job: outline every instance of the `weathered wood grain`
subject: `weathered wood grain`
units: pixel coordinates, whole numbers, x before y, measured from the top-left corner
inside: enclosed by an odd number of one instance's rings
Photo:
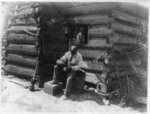
[[[112,42],[116,44],[139,44],[140,40],[139,38],[132,36],[121,34],[115,33],[113,37],[110,37]]]
[[[79,49],[78,48],[79,54],[80,52],[83,57],[93,58],[93,59],[97,57],[103,52],[105,52],[101,50],[97,50],[85,49]]]
[[[14,13],[13,18],[27,17],[33,17],[36,12],[35,11],[33,8],[29,8],[15,12]]]
[[[61,11],[60,11],[62,15],[69,17],[77,16],[82,15],[97,14],[103,13],[110,12],[111,9],[114,8],[115,4],[113,3],[107,3],[103,2],[103,3],[87,4],[87,5],[76,6],[69,8],[62,9]]]
[[[113,25],[113,27],[114,31],[115,31],[125,34],[137,36],[141,36],[142,35],[142,31],[140,29],[130,26],[125,25],[117,22],[116,21]]]
[[[35,38],[33,36],[26,34],[20,34],[10,33],[7,38],[7,41],[11,43],[15,43],[28,44],[34,44],[35,42]]]
[[[98,25],[102,25],[100,24],[104,25],[107,24],[111,21],[111,17],[110,19],[108,15],[104,15],[98,14],[97,15],[93,15],[79,16],[77,17],[69,18],[68,21],[78,24],[78,23],[81,24]]]
[[[113,15],[115,19],[120,20],[126,22],[128,22],[132,24],[132,23],[138,25],[140,24],[140,18],[138,18],[132,15],[130,15],[127,13],[122,12],[117,10],[114,10]]]
[[[131,15],[133,15],[137,17],[139,17],[145,20],[148,20],[148,9],[136,4],[130,3],[124,3],[126,2],[122,3],[120,3],[122,2],[118,3],[117,7],[118,5],[117,9],[123,12],[127,13]]]
[[[11,44],[9,45],[8,45],[7,49],[6,47],[7,52],[11,53],[22,54],[34,56],[35,54],[35,50],[36,50],[34,45],[21,45]]]
[[[36,59],[32,57],[33,58],[26,56],[14,54],[7,54],[5,58],[6,61],[7,59],[8,64],[10,62],[16,64],[22,65],[35,68],[36,64]]]
[[[21,76],[32,78],[34,75],[35,70],[33,69],[31,69],[19,66],[9,64],[5,66],[4,69],[5,71],[11,74]]]
[[[27,33],[24,31],[29,31],[35,33],[39,30],[36,26],[12,26],[6,30],[9,32],[20,33],[20,32]]]
[[[34,18],[25,18],[27,19],[23,18],[24,19],[16,18],[18,19],[11,20],[9,24],[9,26],[22,25],[27,25],[25,26],[29,25],[33,26],[37,25],[37,24]]]
[[[89,29],[88,33],[90,37],[103,37],[109,35],[113,34],[112,33],[112,29],[106,28],[108,27],[101,26],[100,27],[94,28],[89,28]]]
[[[107,66],[103,65],[105,64],[101,62],[95,63],[94,62],[89,60],[85,60],[86,64],[87,62],[88,68],[87,69],[92,71],[96,71],[94,72],[98,71],[96,72],[103,71],[109,72],[110,70]]]

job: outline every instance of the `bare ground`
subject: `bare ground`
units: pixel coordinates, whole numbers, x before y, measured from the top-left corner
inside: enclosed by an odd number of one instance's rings
[[[71,99],[67,100],[62,100],[62,93],[58,94],[60,95],[53,96],[46,93],[41,89],[42,90],[38,89],[34,92],[30,92],[29,90],[22,87],[9,81],[13,79],[22,83],[25,85],[29,85],[29,82],[25,80],[16,78],[13,77],[12,79],[2,76],[2,86],[1,91],[2,95],[1,100],[2,105],[1,112],[99,112],[104,113],[102,112],[125,113],[137,113],[144,112],[146,111],[146,107],[142,105],[138,104],[124,107],[120,107],[118,104],[111,101],[111,105],[107,106],[105,106],[102,102],[101,96],[99,96],[95,94],[90,92],[86,92],[82,94],[78,95],[73,95],[73,97]]]

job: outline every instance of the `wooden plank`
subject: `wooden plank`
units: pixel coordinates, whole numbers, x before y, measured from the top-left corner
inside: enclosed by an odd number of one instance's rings
[[[88,48],[112,48],[112,44],[108,44],[106,40],[107,39],[101,38],[93,38],[89,40],[88,40],[87,44],[84,44],[83,47]]]
[[[117,10],[116,10],[112,13],[114,13],[114,18],[118,20],[121,20],[122,21],[131,23],[139,25],[140,23],[140,19],[134,16],[130,15],[127,13],[122,12]]]
[[[30,27],[32,26],[13,26],[7,29],[8,33],[9,32],[21,33],[19,32],[27,33],[24,31],[29,31],[35,33],[38,31],[38,28],[35,26]]]
[[[17,5],[15,9],[17,11],[19,11],[31,8],[31,3],[21,3],[23,4],[20,3],[18,4]]]
[[[113,25],[114,32],[115,31],[116,31],[120,33],[131,35],[138,36],[142,35],[142,31],[140,29],[130,26],[125,25],[117,22],[116,21]]]
[[[112,42],[116,44],[139,44],[140,41],[139,40],[137,37],[131,36],[120,34],[115,33],[113,37],[110,37]]]
[[[14,13],[13,18],[27,17],[33,17],[35,13],[35,10],[33,8],[30,8],[22,10],[15,12]]]
[[[94,72],[95,70],[95,72],[98,71],[96,72],[103,71],[109,72],[110,70],[107,66],[103,65],[105,64],[101,62],[96,63],[92,62],[94,61],[88,60],[83,61],[86,62],[88,66],[88,68],[87,69]]]
[[[99,82],[97,78],[97,76],[101,75],[100,74],[88,73],[86,71],[86,74],[85,81],[93,84],[97,84]]]
[[[139,17],[145,20],[148,20],[148,8],[143,7],[139,5],[131,3],[124,3],[126,2],[122,3],[120,3],[122,2],[118,3],[117,7],[118,5],[117,9],[123,12],[127,13],[131,15],[133,15],[137,17]]]
[[[14,10],[19,11],[21,11],[27,9],[29,9],[33,7],[38,7],[39,5],[39,3],[31,2],[21,2],[17,4],[17,8]]]
[[[96,50],[86,49],[78,49],[79,53],[84,57],[93,58],[93,59],[99,56],[100,56],[101,53],[105,51],[100,50]]]
[[[32,58],[27,56],[12,54],[7,54],[5,58],[8,63],[10,62],[15,64],[24,65],[26,66],[35,68],[36,63],[36,59],[32,57]]]
[[[68,21],[73,22],[77,24],[82,24],[97,25],[102,25],[100,24],[104,25],[102,24],[108,24],[111,20],[108,15],[104,15],[98,14],[100,15],[96,14],[98,15],[89,15],[81,16],[70,18],[69,17]]]
[[[100,27],[94,28],[95,27],[89,28],[89,29],[88,33],[90,37],[102,37],[107,36],[111,34],[112,34],[112,30],[107,28],[108,27],[101,26]]]
[[[8,66],[7,64],[4,68],[4,70],[10,74],[17,75],[18,76],[22,76],[30,78],[32,78],[34,75],[35,70],[33,69],[31,69],[23,67],[10,64]]]
[[[35,50],[36,50],[34,45],[21,45],[12,44],[8,45],[7,49],[6,47],[7,52],[12,53],[19,54],[23,54],[28,55],[35,56]]]
[[[143,29],[148,35],[148,26],[149,24],[147,23],[149,22],[142,19],[140,19],[140,22],[143,27]]]
[[[19,43],[23,44],[21,43],[26,44],[34,44],[35,42],[35,38],[33,36],[26,34],[20,34],[10,33],[7,38],[8,42],[13,43]]]
[[[18,19],[11,20],[9,24],[8,23],[9,26],[22,25],[27,25],[25,26],[29,25],[33,25],[32,26],[38,25],[37,24],[34,18],[25,18],[27,19],[23,18],[23,19],[18,18]]]
[[[60,12],[62,15],[69,17],[77,16],[82,15],[97,14],[103,13],[110,12],[110,10],[114,8],[115,4],[113,3],[106,3],[104,2],[102,3],[89,4],[85,5],[77,6],[69,8],[62,9]]]

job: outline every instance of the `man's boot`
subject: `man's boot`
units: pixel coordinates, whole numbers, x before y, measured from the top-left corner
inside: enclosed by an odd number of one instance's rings
[[[59,84],[59,82],[55,80],[53,80],[49,82],[51,83],[49,84]]]

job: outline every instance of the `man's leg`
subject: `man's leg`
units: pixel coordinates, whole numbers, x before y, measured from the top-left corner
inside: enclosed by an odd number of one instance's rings
[[[74,91],[74,92],[79,94],[83,92],[83,90],[85,82],[85,75],[86,75],[85,71],[81,70],[78,70],[76,74],[75,79],[73,82],[72,87]]]
[[[59,83],[60,73],[60,67],[57,65],[55,65],[54,68],[53,76],[53,80],[50,82],[53,84],[58,84]]]
[[[64,93],[64,94],[67,98],[70,94],[70,93],[72,86],[73,78],[75,77],[76,73],[76,71],[70,71],[68,74],[66,85],[66,89]]]

